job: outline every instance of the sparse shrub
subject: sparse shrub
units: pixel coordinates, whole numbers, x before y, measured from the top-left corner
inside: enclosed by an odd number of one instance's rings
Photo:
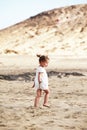
[[[14,50],[12,50],[6,49],[5,52],[5,54],[10,54],[11,53],[18,54],[18,52]]]

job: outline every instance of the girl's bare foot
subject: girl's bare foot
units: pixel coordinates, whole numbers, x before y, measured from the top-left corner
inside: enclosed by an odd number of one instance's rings
[[[48,107],[49,109],[50,105],[46,104],[43,104],[44,107]]]

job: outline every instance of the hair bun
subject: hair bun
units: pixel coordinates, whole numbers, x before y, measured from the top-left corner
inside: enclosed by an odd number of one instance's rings
[[[40,58],[42,56],[39,54],[35,55]]]

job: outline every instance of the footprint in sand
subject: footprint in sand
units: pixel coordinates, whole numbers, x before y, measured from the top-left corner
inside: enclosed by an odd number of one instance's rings
[[[26,128],[24,129],[31,130],[42,130],[44,129],[40,127],[35,125],[36,124],[33,124],[29,126],[24,127]]]
[[[69,111],[69,110],[70,109],[66,108],[65,107],[64,112]]]
[[[68,130],[74,129],[75,130],[75,126],[64,126],[65,129],[70,129]]]
[[[87,130],[87,128],[83,128],[80,130]]]
[[[69,119],[70,117],[70,115],[68,115],[63,118]]]
[[[52,125],[53,126],[54,121],[52,120],[48,121],[44,124],[46,125],[50,125],[51,126]]]
[[[54,99],[58,99],[58,96],[54,96],[53,100]]]
[[[6,125],[4,124],[0,124],[0,127],[6,127]]]
[[[76,112],[72,114],[72,118],[77,119],[79,117],[80,117],[81,112],[79,111],[80,112]]]

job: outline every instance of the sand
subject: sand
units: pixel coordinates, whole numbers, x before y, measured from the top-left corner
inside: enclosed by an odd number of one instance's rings
[[[87,60],[86,59],[82,60],[83,59],[79,60],[73,59],[71,60],[62,58],[58,59],[51,58],[47,71],[49,75],[49,83],[50,93],[49,100],[50,108],[43,107],[43,102],[44,94],[42,94],[39,106],[37,109],[33,107],[35,95],[36,94],[35,89],[32,88],[33,80],[33,79],[35,75],[35,66],[36,68],[38,64],[37,57],[35,62],[32,61],[32,58],[24,56],[15,57],[2,56],[0,58],[0,130],[87,130],[87,63],[86,65]],[[55,64],[53,69],[53,63],[56,63],[57,60],[61,62],[57,63],[59,64]],[[22,58],[24,58],[26,62],[22,62]],[[33,61],[34,59],[36,57],[33,57]],[[65,66],[62,64],[65,63]]]

